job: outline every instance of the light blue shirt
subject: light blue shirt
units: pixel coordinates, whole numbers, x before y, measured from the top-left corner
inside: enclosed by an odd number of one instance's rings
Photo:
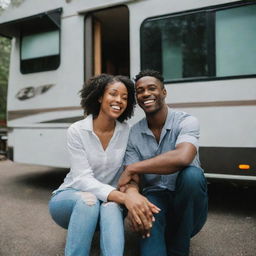
[[[158,144],[152,132],[148,127],[148,123],[145,117],[137,123],[131,128],[126,151],[125,156],[124,164],[127,165],[154,157],[165,152],[175,149],[177,145],[183,142],[188,142],[193,144],[198,150],[199,128],[199,123],[196,118],[184,112],[178,111],[168,108],[168,113],[166,121],[161,132],[159,143]],[[175,190],[175,184],[178,172],[166,175],[152,174],[143,174],[143,184],[144,190],[152,190],[161,188],[173,191]],[[198,152],[191,164],[191,166],[195,166],[200,168],[199,156]]]

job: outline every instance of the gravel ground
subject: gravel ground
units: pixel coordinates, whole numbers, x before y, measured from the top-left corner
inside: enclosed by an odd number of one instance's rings
[[[0,163],[0,256],[64,256],[64,250],[66,231],[55,224],[49,215],[47,206],[52,190],[59,186],[66,174],[68,170],[39,166],[14,163],[8,160],[2,160]],[[255,202],[256,188],[252,187],[247,188],[231,186],[228,184],[211,184],[209,187],[209,195],[210,201],[208,221],[202,230],[191,242],[191,251],[190,256],[256,256],[256,206]],[[139,256],[138,251],[137,237],[127,231],[127,241],[126,245],[125,256]],[[98,235],[96,235],[93,244],[91,256],[99,256],[98,243]]]

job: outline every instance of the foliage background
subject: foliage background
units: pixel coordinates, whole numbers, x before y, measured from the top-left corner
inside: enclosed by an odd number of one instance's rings
[[[10,56],[11,46],[11,40],[0,35],[0,127],[2,122],[2,121],[6,121],[6,114],[7,94],[8,79],[9,69]],[[17,9],[19,6],[25,0],[10,0],[12,1],[1,0],[0,3],[0,16],[5,10],[9,4]],[[4,1],[8,3],[5,8],[4,7],[3,9],[4,3]]]
[[[6,120],[6,112],[7,92],[8,76],[9,70],[9,66],[10,54],[11,44],[10,39],[4,38],[5,37],[0,37],[0,121],[2,120]]]

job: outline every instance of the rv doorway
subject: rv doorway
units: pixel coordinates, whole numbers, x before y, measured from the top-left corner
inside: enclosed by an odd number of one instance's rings
[[[102,73],[106,73],[114,75],[123,75],[130,76],[130,63],[129,40],[129,11],[127,7],[123,6],[122,6],[96,11],[87,16],[85,22],[85,79],[87,80],[90,76]]]

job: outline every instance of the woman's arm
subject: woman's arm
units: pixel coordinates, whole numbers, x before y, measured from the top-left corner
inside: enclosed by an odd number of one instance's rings
[[[107,201],[107,198],[110,192],[116,189],[116,188],[107,184],[101,182],[94,177],[93,171],[87,158],[87,154],[85,150],[77,129],[71,126],[68,130],[67,135],[67,146],[70,158],[71,169],[69,174],[72,178],[72,182],[68,185],[74,188],[79,190],[93,193],[97,198],[105,202]]]

